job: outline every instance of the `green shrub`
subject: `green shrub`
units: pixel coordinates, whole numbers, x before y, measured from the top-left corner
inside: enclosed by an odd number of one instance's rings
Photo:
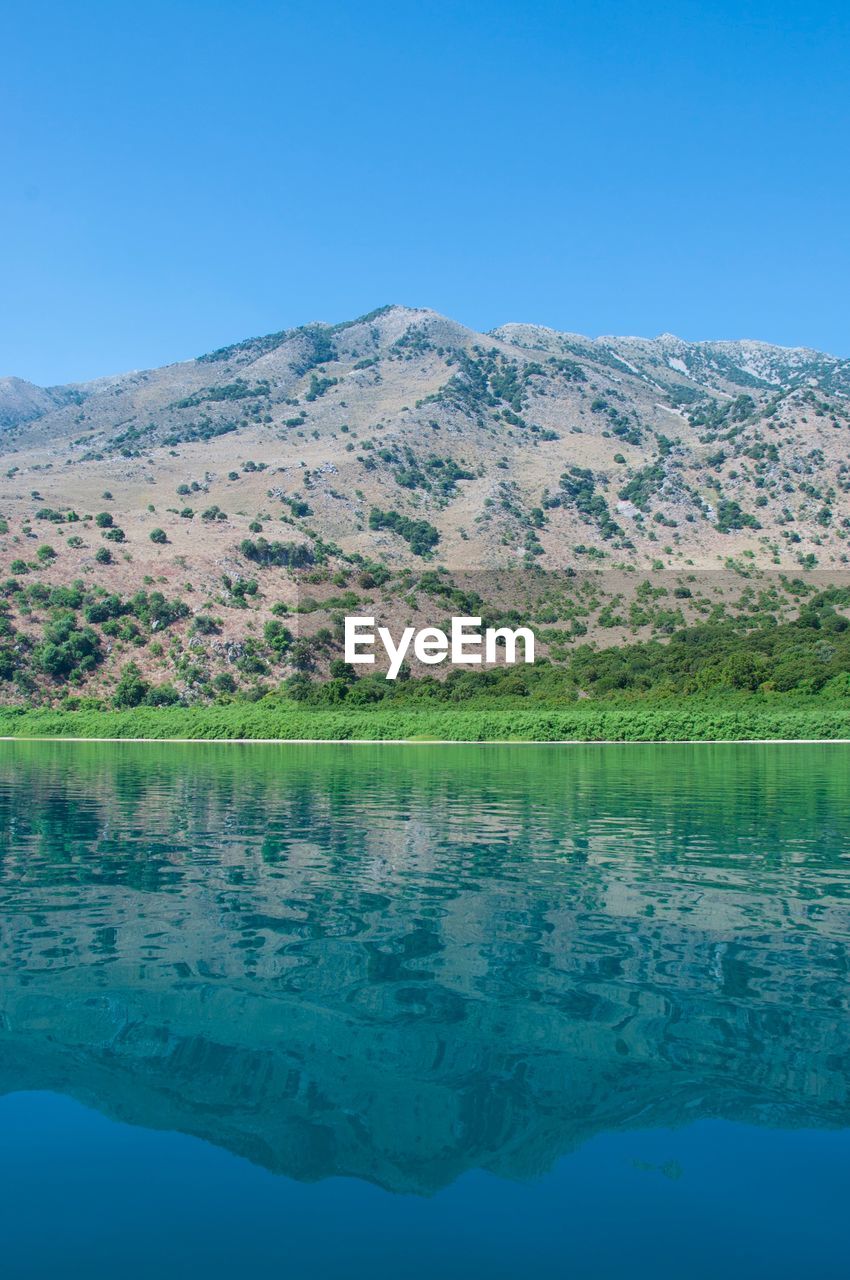
[[[35,647],[33,654],[34,666],[55,681],[78,679],[95,668],[103,658],[99,636],[91,627],[80,628],[73,613],[69,611],[59,615],[44,628],[42,642]]]
[[[177,705],[180,701],[180,693],[171,685],[167,683],[161,685],[149,687],[145,700],[145,705],[153,707],[165,707]]]
[[[113,705],[117,708],[130,708],[137,707],[143,703],[148,694],[151,685],[143,678],[137,663],[131,662],[123,668],[120,679],[112,699]]]
[[[278,620],[274,619],[266,622],[264,626],[264,638],[266,643],[277,657],[281,659],[291,646],[293,638],[291,631]]]
[[[241,542],[240,551],[246,559],[265,566],[277,566],[293,568],[305,567],[315,562],[315,554],[308,544],[289,542],[270,542],[263,538],[259,538],[255,541],[247,539]]]
[[[369,527],[373,530],[387,529],[397,534],[408,542],[413,553],[426,558],[441,539],[437,528],[424,520],[414,520],[395,510],[385,511],[373,506],[369,518]]]
[[[204,635],[211,635],[220,633],[221,627],[221,620],[206,614],[199,614],[194,618],[191,629],[193,634]]]

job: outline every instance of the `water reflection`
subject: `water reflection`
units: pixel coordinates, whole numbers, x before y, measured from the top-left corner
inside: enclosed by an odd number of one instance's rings
[[[270,1169],[307,1181],[347,1173],[394,1190],[428,1193],[472,1167],[526,1179],[596,1132],[719,1117],[785,1127],[850,1125],[848,1006],[850,831],[846,747],[408,748],[76,745],[3,743],[0,759],[0,1092],[53,1089],[135,1124],[196,1134]]]

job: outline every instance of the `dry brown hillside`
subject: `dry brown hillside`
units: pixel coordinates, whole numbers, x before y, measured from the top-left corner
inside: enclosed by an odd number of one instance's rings
[[[806,350],[788,350],[753,342],[686,343],[673,337],[590,339],[517,323],[481,335],[428,310],[392,306],[343,325],[315,324],[239,343],[187,362],[68,387],[42,389],[10,377],[0,382],[1,570],[17,635],[35,643],[56,600],[20,600],[9,583],[71,584],[125,598],[143,589],[189,605],[189,616],[168,622],[169,642],[150,646],[123,633],[103,637],[107,655],[89,679],[109,683],[128,656],[184,686],[194,678],[187,652],[217,670],[243,658],[245,642],[261,635],[276,603],[295,600],[291,567],[303,552],[302,576],[337,578],[325,590],[338,592],[375,565],[398,569],[603,569],[687,573],[702,569],[839,570],[846,565],[850,523],[850,362]]]

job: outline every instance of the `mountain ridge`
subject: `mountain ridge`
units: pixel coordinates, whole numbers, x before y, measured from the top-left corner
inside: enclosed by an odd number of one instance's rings
[[[379,307],[351,321],[333,322],[314,320],[299,326],[241,340],[199,355],[148,368],[138,367],[84,380],[73,380],[67,383],[43,385],[11,374],[0,377],[0,425],[7,425],[4,416],[6,399],[12,400],[15,393],[37,394],[44,406],[42,416],[53,408],[63,394],[88,393],[99,388],[156,371],[210,362],[222,353],[273,343],[269,350],[304,331],[316,329],[338,332],[389,313],[447,323],[470,334],[476,332],[432,309],[393,303]],[[637,334],[601,334],[594,337],[570,330],[562,330],[528,321],[507,321],[479,335],[511,342],[527,333],[544,335],[554,341],[581,344],[590,349],[597,347],[616,351],[621,345],[638,348],[694,352],[717,350],[731,356],[738,352],[749,357],[754,354],[772,357],[774,364],[781,356],[789,365],[795,361],[850,369],[850,360],[808,346],[775,344],[756,338],[724,339],[684,339],[668,330],[653,337]],[[783,380],[776,378],[769,385],[782,386]]]
[[[678,599],[695,596],[687,577],[703,572],[797,574],[814,570],[846,574],[850,564],[850,360],[752,342],[689,343],[676,338],[592,338],[516,323],[483,335],[429,309],[389,305],[337,325],[315,323],[243,340],[174,364],[46,390],[8,379],[0,409],[0,576],[13,603],[18,647],[40,643],[39,584],[82,583],[85,588],[125,598],[152,588],[180,601],[194,620],[183,625],[189,647],[219,667],[255,641],[249,630],[272,623],[274,609],[293,608],[306,576],[330,581],[429,570],[610,571],[612,601],[647,574],[677,574]],[[592,641],[608,645],[649,635],[614,606],[587,624]],[[132,641],[110,641],[110,665],[127,659]],[[674,612],[680,624],[699,620],[683,605]]]

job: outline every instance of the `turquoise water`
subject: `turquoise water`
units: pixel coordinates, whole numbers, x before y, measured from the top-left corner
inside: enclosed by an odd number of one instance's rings
[[[258,1270],[276,1277],[518,1277],[531,1267],[570,1276],[844,1276],[850,1240],[845,1198],[850,1181],[850,748],[839,746],[409,747],[21,743],[0,745],[0,1234],[3,1276],[227,1276]]]

